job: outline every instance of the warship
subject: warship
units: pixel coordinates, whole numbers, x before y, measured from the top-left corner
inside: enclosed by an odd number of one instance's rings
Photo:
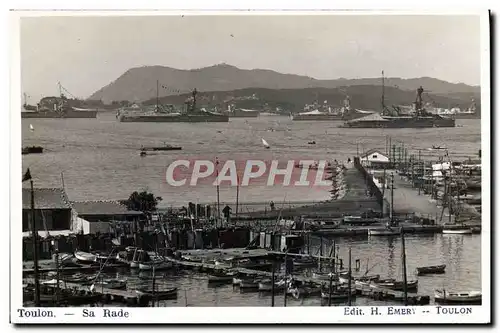
[[[244,109],[241,108],[233,109],[232,110],[230,106],[228,106],[228,110],[223,113],[223,114],[228,116],[230,118],[254,118],[258,117],[260,113],[258,110]]]
[[[478,119],[480,118],[480,114],[477,110],[476,103],[474,99],[473,98],[471,104],[466,110],[462,110],[459,108],[455,108],[447,109],[435,108],[431,112],[438,115],[442,116],[449,117],[456,119]]]
[[[45,97],[40,100],[36,107],[29,105],[25,101],[23,105],[23,109],[21,113],[21,118],[96,118],[98,110],[94,110],[78,108],[71,106],[69,101],[62,91],[64,89],[59,82],[60,97]]]
[[[368,115],[374,113],[374,111],[365,111],[351,108],[350,103],[350,99],[348,95],[344,101],[344,106],[340,110],[336,112],[332,112],[331,108],[328,108],[328,111],[324,112],[320,111],[317,109],[311,111],[295,114],[296,115],[291,114],[290,117],[293,121],[338,121],[355,119],[363,117]]]
[[[396,108],[391,111],[385,106],[384,93],[384,82],[383,71],[382,74],[382,113],[374,113],[365,117],[346,121],[342,127],[351,128],[421,128],[444,127],[455,127],[455,119],[428,112],[423,106],[422,93],[423,95],[424,90],[421,85],[417,90],[417,95],[416,100],[413,104],[413,112],[403,115],[400,114],[400,110]]]
[[[190,101],[186,101],[186,105],[185,112],[165,112],[160,108],[159,104],[158,91],[157,94],[157,99],[155,108],[151,111],[143,111],[139,107],[137,111],[124,109],[119,110],[116,117],[121,122],[186,122],[190,123],[205,122],[228,122],[230,118],[226,115],[207,111],[204,109],[198,109],[196,106],[196,97],[198,92],[194,88]],[[157,83],[157,92],[158,90],[158,81]]]

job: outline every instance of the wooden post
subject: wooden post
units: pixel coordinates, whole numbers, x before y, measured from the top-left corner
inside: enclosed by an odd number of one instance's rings
[[[404,305],[407,306],[408,304],[408,300],[407,281],[406,260],[405,241],[404,232],[403,228],[401,228],[402,249],[402,255],[403,273],[404,293]]]
[[[35,307],[40,307],[40,293],[39,274],[38,251],[38,243],[37,241],[38,237],[38,233],[36,223],[34,195],[33,180],[30,178],[31,196],[31,215],[32,225],[33,257],[34,269],[35,297],[34,302],[35,300]]]
[[[272,283],[271,290],[271,306],[274,307],[275,305],[275,262],[273,258],[272,265],[272,270],[271,285]],[[286,266],[286,263],[285,264]]]
[[[331,305],[332,291],[333,278],[333,274],[334,273],[330,272],[329,277],[329,291],[328,306],[330,307]]]
[[[321,273],[322,267],[321,262],[321,258],[323,255],[323,238],[324,237],[320,236],[320,247],[319,251],[320,253],[320,258],[318,258],[318,268]]]
[[[351,263],[351,247],[349,247],[349,259],[348,276],[348,305],[349,307],[352,305],[351,294],[351,280],[352,276]]]
[[[284,283],[284,307],[288,306],[287,305],[287,288],[288,290],[287,281],[287,254],[288,250],[286,250],[285,255],[285,266]]]

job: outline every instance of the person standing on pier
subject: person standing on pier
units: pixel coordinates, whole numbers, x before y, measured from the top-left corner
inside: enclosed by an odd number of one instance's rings
[[[271,201],[270,204],[271,211],[274,211],[275,209],[275,205],[273,201]]]

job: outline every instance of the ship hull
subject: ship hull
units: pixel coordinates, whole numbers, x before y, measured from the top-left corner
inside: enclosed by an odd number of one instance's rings
[[[379,120],[359,121],[350,123],[346,123],[341,127],[352,128],[424,128],[455,127],[455,119],[449,118],[430,118],[426,117],[424,118],[397,118],[393,119],[385,118],[388,120],[382,121],[384,120],[377,121]]]
[[[348,113],[343,115],[339,114],[306,114],[300,115],[302,114],[292,115],[292,121],[344,121],[357,119],[368,115],[364,113]]]
[[[204,115],[179,115],[171,116],[162,115],[158,116],[121,116],[118,118],[120,122],[179,122],[194,123],[217,122],[229,122],[229,117],[225,115],[212,115],[208,116]]]
[[[21,112],[21,118],[77,118],[97,118],[97,111],[67,111],[63,113],[54,112],[50,111],[48,112]]]
[[[245,111],[241,112],[233,112],[224,114],[226,115],[230,118],[255,118],[259,116],[260,112],[258,111]]]

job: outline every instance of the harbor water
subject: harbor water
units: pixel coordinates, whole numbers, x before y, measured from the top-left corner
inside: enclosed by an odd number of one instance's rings
[[[408,282],[418,278],[418,295],[430,295],[432,304],[435,289],[444,289],[449,292],[481,290],[481,264],[479,259],[481,254],[481,235],[436,234],[434,235],[405,235]],[[230,284],[215,286],[208,284],[208,275],[187,270],[156,272],[155,285],[158,290],[174,287],[178,288],[178,298],[174,300],[162,300],[156,305],[165,307],[176,306],[271,306],[271,295],[250,291],[243,292]],[[394,278],[402,281],[401,237],[375,237],[365,238],[339,238],[334,240],[338,248],[338,258],[343,260],[344,269],[347,269],[349,246],[352,250],[352,274],[364,274],[368,266],[369,275],[380,274],[381,278]],[[127,279],[127,288],[133,290],[136,286],[151,285],[152,272],[125,269],[115,273],[109,273],[107,277]],[[312,296],[297,300],[289,296],[287,300],[287,306],[324,306],[328,304],[318,296]],[[446,273],[437,275],[416,276],[416,267],[446,264]],[[388,301],[377,301],[359,296],[353,300],[352,305],[401,305],[401,303]],[[310,275],[312,271],[318,271],[316,267],[293,271],[295,275]],[[284,298],[283,292],[275,295],[275,306],[283,306]],[[329,250],[329,246],[333,243],[333,239],[323,239],[325,256]],[[314,255],[319,249],[319,240],[315,238],[310,250]],[[106,304],[106,306],[123,306],[120,304]],[[335,305],[345,305],[345,303],[338,303]],[[359,266],[355,263],[359,258]]]
[[[288,117],[235,118],[226,123],[119,123],[113,113],[100,113],[96,119],[22,119],[22,146],[40,145],[44,147],[44,154],[23,155],[23,169],[30,168],[36,187],[62,187],[62,172],[64,176],[65,189],[71,201],[95,200],[124,200],[135,190],[147,190],[163,198],[160,207],[181,206],[190,201],[206,203],[216,201],[216,189],[211,183],[200,183],[196,186],[174,187],[166,183],[165,176],[168,164],[178,159],[230,160],[245,161],[250,159],[287,161],[304,159],[345,161],[355,155],[357,150],[361,153],[373,148],[385,149],[387,136],[391,136],[392,143],[404,142],[407,149],[414,153],[420,148],[423,159],[428,153],[427,149],[434,145],[447,146],[453,159],[462,160],[468,157],[477,157],[481,141],[480,120],[457,120],[458,127],[452,128],[405,129],[353,129],[337,128],[343,122],[294,122]],[[239,190],[239,202],[319,201],[329,199],[331,187],[325,186],[300,187],[276,185],[267,187],[267,179],[261,179]],[[168,151],[145,157],[139,157],[140,146],[160,146],[164,143],[182,147],[182,151]],[[236,188],[222,183],[220,190],[220,202],[235,202]],[[268,142],[272,149],[264,149],[261,142],[262,137]],[[316,141],[315,145],[308,145],[309,141]],[[35,130],[30,131],[30,123]]]

